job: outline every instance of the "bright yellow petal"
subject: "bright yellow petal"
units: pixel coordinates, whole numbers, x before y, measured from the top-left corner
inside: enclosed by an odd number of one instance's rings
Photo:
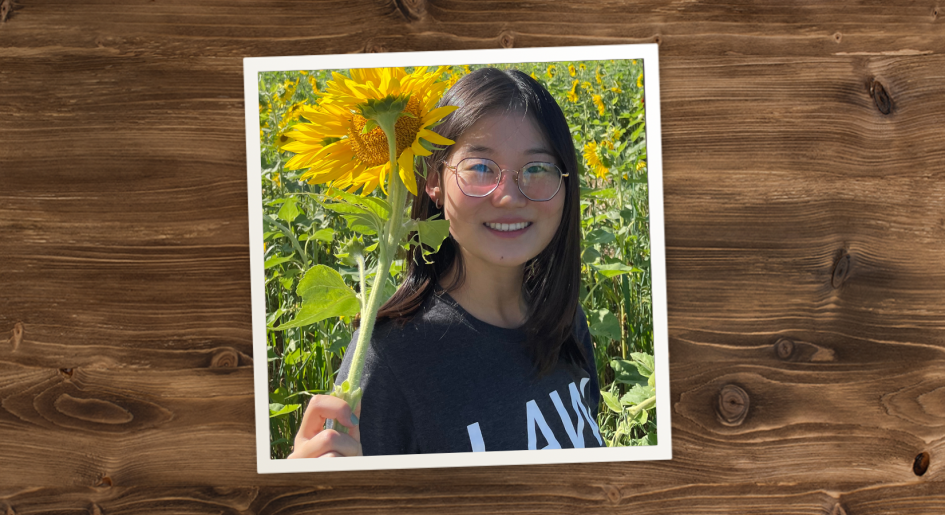
[[[437,145],[451,145],[456,142],[440,135],[430,130],[426,129],[421,129],[418,133],[418,139],[422,138],[430,142]]]
[[[458,109],[458,106],[443,106],[430,111],[427,115],[423,117],[423,126],[426,127],[431,123],[439,120],[443,118],[457,109]]]
[[[404,150],[398,160],[399,168],[399,174],[407,189],[411,193],[416,196],[417,194],[417,186],[415,178],[414,165],[414,155],[412,149],[409,148]]]

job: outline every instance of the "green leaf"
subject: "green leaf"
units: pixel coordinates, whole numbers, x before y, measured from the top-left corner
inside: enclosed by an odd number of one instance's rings
[[[387,201],[378,197],[363,197],[359,195],[355,195],[344,191],[334,189],[329,193],[330,198],[341,199],[346,203],[352,205],[359,206],[372,212],[378,216],[381,220],[386,221],[390,215],[391,207]]]
[[[629,273],[642,273],[642,270],[638,268],[628,266],[621,263],[612,263],[608,264],[593,265],[591,266],[599,272],[603,276],[609,278],[615,277]]]
[[[587,310],[587,316],[589,327],[591,334],[595,336],[604,337],[614,340],[620,340],[621,336],[621,331],[620,324],[615,315],[605,308],[597,310]]]
[[[620,403],[624,405],[635,405],[639,404],[655,395],[655,388],[648,386],[643,386],[639,384],[635,384],[625,395],[620,398]]]
[[[373,235],[377,233],[383,225],[383,221],[372,211],[360,206],[347,203],[332,203],[328,204],[322,204],[325,208],[340,214],[344,217],[347,222],[348,228],[357,233],[365,235]]]
[[[636,413],[630,421],[634,425],[643,425],[647,422],[648,418],[648,411],[644,409]]]
[[[282,263],[293,260],[291,256],[288,257],[274,256],[265,261],[264,268],[269,269]]]
[[[283,358],[284,363],[288,365],[295,365],[302,357],[302,353],[301,348],[297,348],[291,352],[284,355]]]
[[[432,249],[428,252],[425,248],[423,250],[424,255],[436,253],[439,250],[442,243],[447,237],[449,233],[450,224],[448,220],[432,220],[417,221],[416,228],[418,237],[421,244]]]
[[[280,277],[278,280],[280,284],[283,288],[287,290],[291,290],[292,285],[294,281],[294,277]]]
[[[339,272],[325,265],[317,265],[309,269],[301,279],[296,289],[297,293],[302,299],[302,307],[293,320],[273,329],[282,330],[309,325],[331,317],[346,316],[353,316],[360,312],[360,303],[355,292],[345,284]]]
[[[293,222],[301,213],[297,205],[297,200],[294,198],[288,198],[283,204],[279,211],[277,217],[287,222]]]
[[[587,247],[582,253],[582,262],[587,263],[593,263],[601,258],[601,254],[596,250],[592,247]]]
[[[615,359],[610,362],[611,367],[615,373],[614,381],[620,383],[631,385],[646,385],[648,381],[648,377],[639,373],[639,369],[633,361]]]
[[[332,228],[324,228],[317,231],[311,235],[310,239],[314,239],[328,243],[332,242],[334,238],[335,232]]]
[[[273,391],[269,393],[269,399],[270,403],[275,403],[284,404],[285,398],[289,394],[288,390],[284,387],[280,386]]]
[[[635,352],[630,354],[640,373],[640,374],[648,377],[654,375],[655,367],[655,361],[653,356],[649,354],[639,352]]]
[[[267,316],[266,325],[271,326],[281,315],[285,313],[285,307],[280,306],[277,310],[271,313]]]
[[[612,231],[606,228],[600,228],[589,232],[585,238],[585,244],[590,245],[603,244],[612,242],[616,239]]]
[[[623,412],[622,408],[617,400],[614,395],[609,392],[601,391],[601,396],[606,406],[612,411],[619,414]]]
[[[275,418],[285,416],[289,414],[298,410],[301,406],[301,404],[292,404],[284,405],[277,403],[270,403],[269,408],[270,414],[270,418]]]

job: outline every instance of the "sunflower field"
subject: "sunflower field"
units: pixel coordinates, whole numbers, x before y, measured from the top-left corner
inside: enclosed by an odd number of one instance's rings
[[[451,85],[464,75],[484,66],[522,70],[543,84],[556,99],[569,122],[580,169],[582,240],[581,301],[593,339],[602,399],[597,423],[607,446],[652,445],[656,443],[655,381],[653,345],[648,184],[642,60],[597,61],[453,66],[441,77]],[[299,178],[305,170],[291,170],[286,165],[294,154],[280,149],[292,139],[286,136],[298,123],[306,123],[305,107],[315,105],[332,72],[322,70],[259,73],[259,109],[264,235],[271,457],[278,460],[290,454],[308,396],[330,392],[341,360],[352,337],[351,319],[344,315],[305,325],[291,324],[304,302],[298,288],[300,279],[311,267],[322,264],[338,272],[350,287],[358,286],[358,269],[346,256],[343,246],[354,235],[342,213],[327,209],[309,194],[325,192],[326,185],[312,185]],[[386,295],[392,294],[406,267],[402,260],[393,262],[395,281],[384,285]]]

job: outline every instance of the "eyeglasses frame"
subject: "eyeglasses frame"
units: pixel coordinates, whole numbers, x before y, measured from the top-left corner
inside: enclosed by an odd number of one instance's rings
[[[442,161],[446,168],[452,170],[456,179],[457,186],[464,195],[473,198],[485,198],[492,194],[500,185],[504,173],[509,172],[513,173],[513,177],[517,187],[522,195],[530,201],[539,202],[546,202],[552,200],[560,190],[564,177],[568,177],[569,173],[564,173],[558,165],[545,161],[534,161],[527,163],[519,170],[503,169],[494,161],[487,158],[468,157],[461,160],[455,165],[449,165],[446,161]],[[499,170],[499,176],[493,188],[488,192],[482,195],[471,195],[464,191],[458,180],[458,165],[469,159],[474,159],[493,162]],[[530,197],[522,190],[521,185],[518,180],[519,174],[528,166],[535,163],[550,164],[556,168],[559,172],[559,183],[557,188],[553,194],[548,198],[543,200],[537,200]]]

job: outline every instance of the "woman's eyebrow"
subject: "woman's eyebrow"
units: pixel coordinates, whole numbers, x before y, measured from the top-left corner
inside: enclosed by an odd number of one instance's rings
[[[461,149],[469,153],[489,153],[494,152],[494,149],[490,147],[479,145],[468,145]],[[544,154],[545,155],[555,155],[548,148],[541,146],[531,148],[525,151],[526,155]]]

